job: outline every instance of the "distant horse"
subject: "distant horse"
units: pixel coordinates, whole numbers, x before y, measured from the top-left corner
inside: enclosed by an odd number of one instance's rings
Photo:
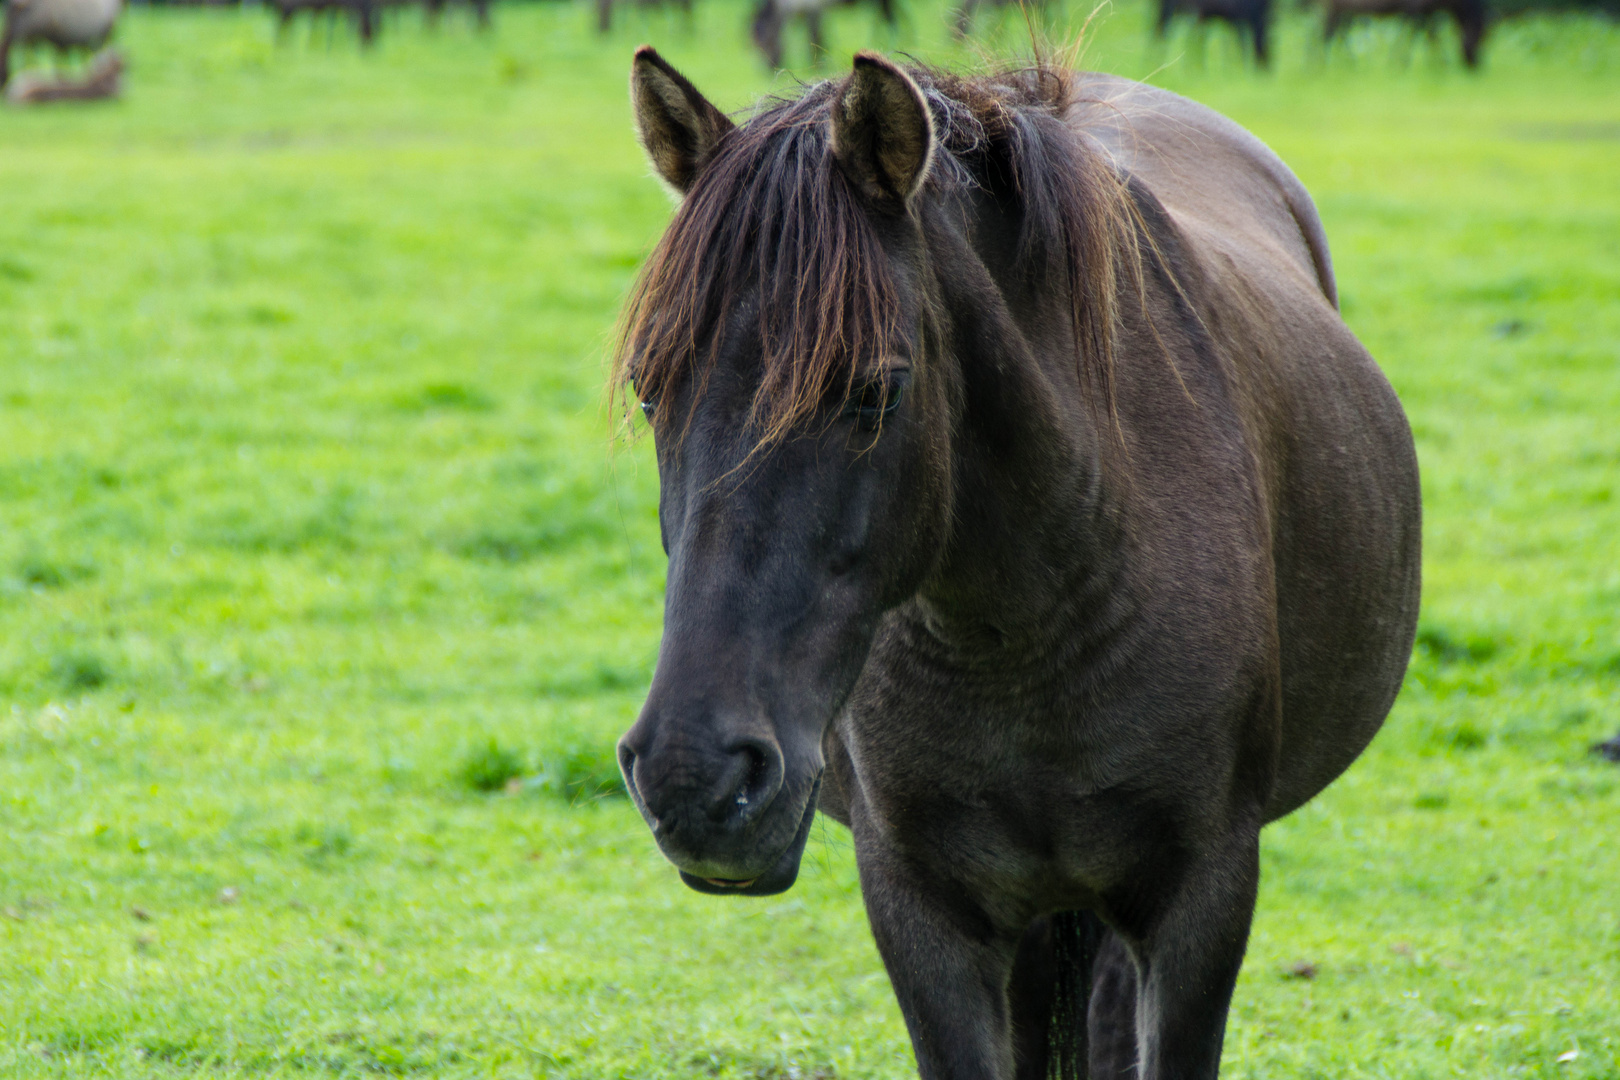
[[[1485,0],[1327,0],[1327,12],[1324,24],[1324,41],[1328,46],[1348,22],[1359,17],[1393,17],[1405,19],[1433,36],[1435,19],[1442,15],[1448,15],[1456,22],[1461,40],[1461,52],[1465,65],[1470,68],[1477,67],[1480,48],[1488,26],[1488,14]]]
[[[10,76],[9,56],[13,47],[40,44],[53,46],[59,56],[73,50],[93,50],[101,47],[109,36],[121,11],[121,0],[11,0],[5,10],[4,24],[0,31],[0,89],[5,88]]]
[[[599,32],[606,33],[611,30],[613,8],[626,0],[596,0],[597,19]],[[676,4],[685,16],[690,18],[692,11],[692,0],[675,0]],[[660,6],[664,0],[635,0],[638,6],[646,7]]]
[[[806,23],[810,44],[812,62],[817,61],[826,52],[822,32],[822,14],[831,7],[856,4],[859,0],[761,0],[751,25],[751,36],[772,68],[781,68],[783,59],[782,32],[787,22],[796,16],[802,17]],[[893,0],[876,0],[882,19],[891,27],[895,26],[896,18]]]
[[[1170,24],[1177,14],[1193,14],[1200,25],[1214,20],[1225,21],[1241,34],[1247,32],[1257,64],[1263,68],[1269,66],[1269,47],[1268,42],[1271,0],[1159,0],[1156,34],[1162,39],[1167,35]]]
[[[1213,1078],[1257,897],[1260,827],[1296,809],[1341,773],[1375,735],[1400,687],[1414,637],[1419,597],[1420,490],[1412,434],[1389,383],[1341,319],[1324,231],[1305,188],[1259,140],[1207,108],[1150,86],[1041,65],[971,79],[857,53],[852,73],[758,108],[738,127],[650,48],[639,50],[630,81],[640,140],[660,178],[683,200],[627,300],[614,384],[639,399],[655,436],[667,574],[662,645],[644,707],[618,747],[629,794],[684,883],[703,893],[765,897],[793,884],[817,808],[850,828],[869,920],[926,1079]]]

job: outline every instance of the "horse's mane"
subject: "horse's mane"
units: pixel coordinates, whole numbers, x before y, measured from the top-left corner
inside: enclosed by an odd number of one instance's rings
[[[843,84],[834,80],[810,86],[800,98],[770,100],[746,123],[725,135],[644,267],[626,306],[616,349],[613,386],[649,402],[686,377],[705,385],[738,304],[752,295],[752,319],[763,347],[760,378],[749,419],[762,445],[782,437],[893,354],[898,293],[876,232],[860,198],[832,157],[827,111]],[[1075,73],[1050,65],[1038,65],[970,79],[914,66],[907,70],[925,92],[940,145],[920,198],[977,187],[1014,200],[1021,222],[1016,259],[1035,289],[1066,281],[1079,373],[1090,399],[1111,409],[1112,359],[1120,269],[1137,274],[1133,236],[1134,207],[1112,165],[1061,119],[1075,99]]]

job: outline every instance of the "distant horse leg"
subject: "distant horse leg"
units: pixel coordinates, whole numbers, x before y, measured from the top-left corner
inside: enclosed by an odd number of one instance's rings
[[[1261,69],[1269,68],[1268,30],[1269,18],[1269,4],[1263,1],[1255,5],[1250,17],[1250,22],[1255,56],[1257,64]]]
[[[781,35],[784,20],[774,0],[762,0],[752,24],[751,33],[753,40],[764,56],[769,66],[774,69],[779,69],[782,64],[782,54]]]
[[[1483,0],[1465,0],[1453,12],[1460,33],[1462,54],[1465,66],[1471,69],[1477,68],[1479,60],[1479,52],[1486,30],[1487,14]]]
[[[612,0],[596,0],[597,26],[599,32],[605,34],[611,30],[612,8]]]
[[[961,0],[957,13],[954,28],[954,32],[958,38],[966,38],[971,31],[974,16],[979,0]]]
[[[1338,34],[1345,20],[1345,11],[1330,0],[1322,37],[1324,62],[1329,58],[1334,40]]]
[[[826,53],[822,32],[822,11],[818,8],[811,8],[805,12],[805,19],[808,33],[811,64],[818,68],[824,61]]]
[[[1213,849],[1194,853],[1191,864],[1166,874],[1175,884],[1173,894],[1149,900],[1146,907],[1159,909],[1145,923],[1128,929],[1138,964],[1137,1012],[1140,1047],[1139,1080],[1213,1080],[1217,1075],[1228,1010],[1245,951],[1258,887],[1258,823],[1237,830]]]

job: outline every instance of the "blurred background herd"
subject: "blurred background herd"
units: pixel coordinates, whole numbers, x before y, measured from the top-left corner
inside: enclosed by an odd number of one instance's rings
[[[1282,5],[1314,13],[1316,60],[1325,62],[1337,40],[1358,23],[1381,21],[1401,26],[1391,46],[1408,53],[1421,42],[1431,50],[1451,50],[1468,69],[1478,67],[1493,28],[1503,22],[1552,16],[1620,20],[1620,0],[1150,0],[1146,31],[1162,42],[1182,23],[1191,28],[1189,48],[1200,55],[1207,46],[1205,36],[1212,27],[1222,28],[1238,42],[1248,60],[1260,68],[1269,67],[1273,55],[1272,26]],[[125,0],[7,0],[0,44],[0,85],[14,104],[117,96],[124,71],[124,57],[109,48]],[[144,5],[258,6],[275,25],[278,40],[285,42],[302,26],[323,31],[329,44],[337,33],[353,34],[362,47],[414,15],[429,27],[439,26],[451,6],[462,9],[482,32],[499,33],[489,0],[136,0]],[[785,34],[795,23],[803,28],[809,64],[817,64],[828,52],[823,18],[834,7],[868,6],[889,41],[904,48],[914,19],[905,0],[754,0],[746,28],[764,63],[779,69],[787,62]],[[1037,6],[1025,7],[1020,0],[953,0],[950,27],[957,39],[970,39],[986,21],[986,8],[1016,7],[1032,24],[1050,23],[1066,0],[1037,0]],[[620,7],[673,6],[691,27],[695,0],[589,0],[598,34],[610,34]],[[11,71],[18,65],[32,69],[12,84]],[[570,0],[506,0],[527,3],[566,3]]]

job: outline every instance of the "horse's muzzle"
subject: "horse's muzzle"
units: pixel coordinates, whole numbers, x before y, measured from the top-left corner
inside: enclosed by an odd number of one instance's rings
[[[773,740],[745,739],[725,744],[723,751],[706,740],[641,740],[634,731],[619,743],[619,760],[629,794],[652,831],[662,853],[680,870],[685,883],[699,891],[731,895],[769,895],[792,886],[818,801],[820,773],[788,783],[782,753]]]
[[[733,879],[701,877],[688,872],[677,865],[682,881],[696,891],[717,895],[760,896],[774,895],[786,891],[795,883],[803,853],[818,806],[821,775],[817,774],[797,830],[790,844],[768,871],[751,879]]]

